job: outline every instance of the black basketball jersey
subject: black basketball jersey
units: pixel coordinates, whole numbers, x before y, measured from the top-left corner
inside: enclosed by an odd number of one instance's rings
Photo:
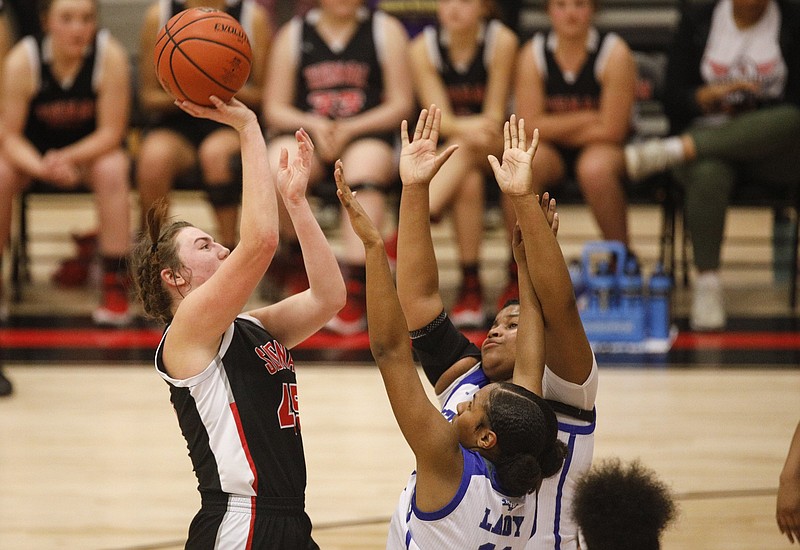
[[[311,112],[334,119],[348,118],[378,106],[383,96],[383,73],[376,47],[373,23],[378,14],[372,15],[364,11],[358,27],[348,43],[339,51],[334,51],[316,31],[315,23],[318,16],[318,10],[311,10],[304,18],[301,31],[301,43],[296,85],[295,106],[305,112]]]
[[[595,37],[590,35],[590,43],[587,47],[587,57],[581,69],[575,75],[567,75],[560,68],[555,59],[553,49],[554,37],[551,31],[546,41],[542,40],[537,44],[542,48],[547,72],[545,80],[546,104],[546,111],[555,113],[589,109],[598,109],[601,95],[601,85],[596,76],[598,69],[596,65],[600,54],[606,41],[612,34],[600,34]]]
[[[294,365],[290,351],[272,337],[255,318],[242,315],[231,324],[225,333],[217,356],[203,372],[186,380],[171,379],[167,374],[163,362],[163,337],[156,354],[156,368],[170,387],[171,400],[187,445],[201,494],[226,494],[286,499],[302,502],[306,484],[306,468],[300,427],[297,386]]]
[[[428,26],[423,30],[427,48],[431,61],[443,80],[454,115],[461,116],[480,113],[483,109],[483,105],[489,76],[488,68],[490,60],[488,56],[494,44],[496,35],[500,22],[493,19],[489,24],[484,24],[480,31],[478,47],[473,58],[469,64],[463,67],[455,67],[451,60],[447,41],[439,27]]]
[[[34,62],[33,71],[39,81],[35,92],[30,102],[24,134],[40,152],[61,148],[76,142],[95,131],[97,122],[97,89],[99,74],[99,62],[108,39],[108,31],[101,30],[96,35],[93,46],[86,53],[82,65],[72,82],[61,82],[52,74],[49,39],[38,39],[30,36],[23,39],[26,46],[32,53],[31,58]]]

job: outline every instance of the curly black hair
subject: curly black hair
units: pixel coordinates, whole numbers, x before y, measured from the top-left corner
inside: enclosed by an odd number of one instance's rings
[[[677,517],[677,508],[670,490],[665,483],[658,479],[656,473],[636,460],[625,466],[618,458],[609,459],[594,467],[578,481],[573,504],[573,514],[589,550],[659,550],[661,532]]]

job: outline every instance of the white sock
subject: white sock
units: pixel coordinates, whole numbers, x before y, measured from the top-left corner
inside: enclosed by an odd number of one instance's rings
[[[697,286],[714,286],[718,287],[721,286],[721,281],[719,271],[715,270],[710,270],[708,271],[699,272],[697,276],[696,283]]]

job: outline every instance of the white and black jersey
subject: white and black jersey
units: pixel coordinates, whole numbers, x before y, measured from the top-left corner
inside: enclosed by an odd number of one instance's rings
[[[169,386],[171,401],[186,442],[202,499],[202,506],[190,527],[189,539],[198,542],[216,541],[214,547],[282,548],[291,547],[298,541],[305,545],[310,538],[311,525],[304,511],[306,468],[301,433],[295,368],[291,352],[272,337],[255,318],[241,314],[225,331],[218,354],[204,371],[186,380],[173,379],[167,374],[163,361],[163,337],[156,354],[156,369]],[[276,519],[289,522],[290,539],[282,539],[272,526]]]
[[[91,47],[87,49],[80,68],[71,80],[59,80],[51,70],[52,56],[52,49],[49,37],[39,38],[28,36],[21,40],[27,52],[34,77],[34,93],[29,105],[29,110],[24,133],[27,139],[42,153],[50,149],[59,149],[76,142],[95,131],[97,124],[97,105],[98,89],[102,76],[102,59],[110,36],[107,30],[101,29],[96,35]]]

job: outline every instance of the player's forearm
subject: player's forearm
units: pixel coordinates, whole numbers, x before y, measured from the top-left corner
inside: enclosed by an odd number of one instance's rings
[[[250,122],[239,131],[242,161],[242,205],[240,227],[240,244],[248,245],[252,243],[257,251],[267,251],[273,254],[278,245],[278,223],[277,200],[274,181],[270,171],[263,134],[255,116]]]
[[[322,302],[339,303],[339,296],[344,301],[346,292],[344,282],[335,255],[318,223],[306,198],[286,205],[287,211],[294,227],[297,238],[303,252],[303,260],[310,287],[312,294]]]
[[[397,270],[398,292],[406,319],[412,329],[417,329],[426,325],[443,310],[439,290],[439,273],[431,233],[428,186],[404,186],[402,191],[398,227],[398,255]]]

